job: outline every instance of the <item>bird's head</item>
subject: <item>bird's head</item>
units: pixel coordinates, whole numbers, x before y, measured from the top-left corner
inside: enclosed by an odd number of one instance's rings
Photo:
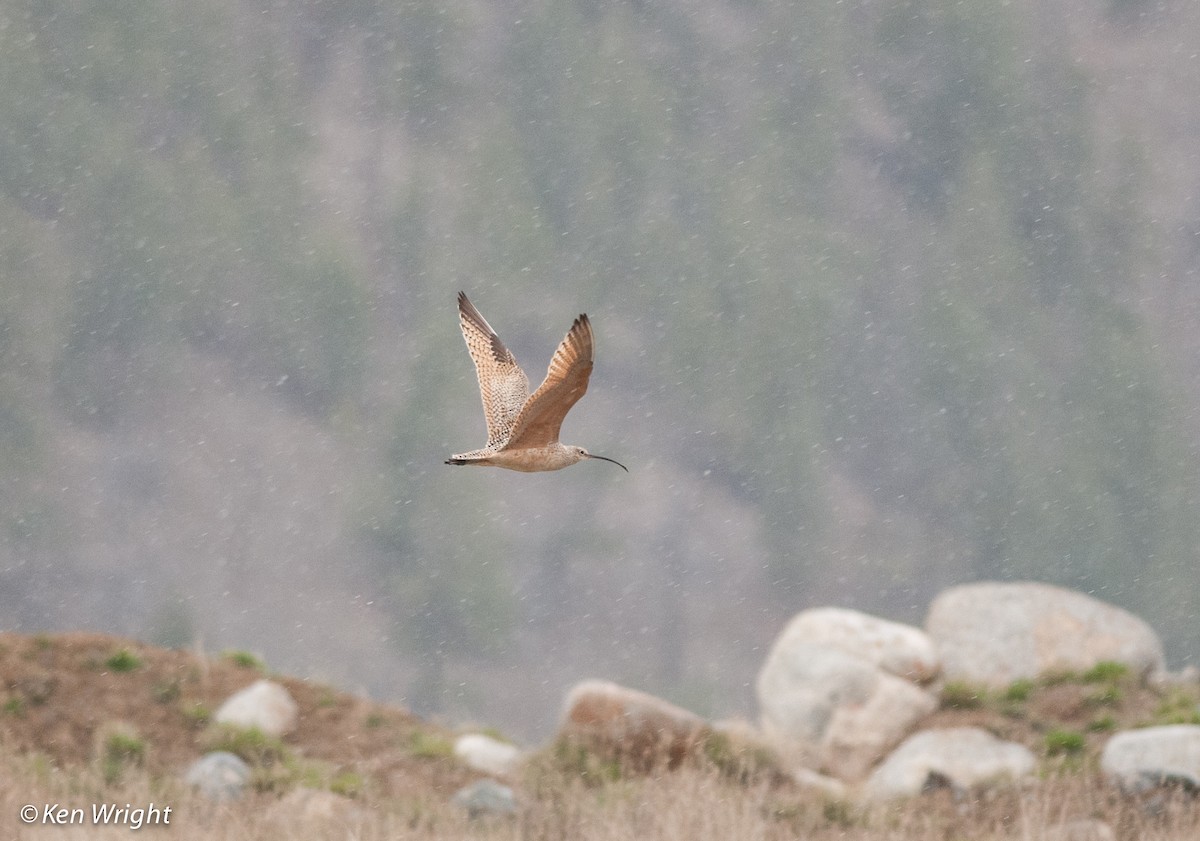
[[[568,449],[573,451],[577,456],[579,460],[588,459],[597,459],[607,461],[617,465],[628,473],[628,468],[616,460],[602,456],[589,453],[585,448],[578,446],[573,446]]]

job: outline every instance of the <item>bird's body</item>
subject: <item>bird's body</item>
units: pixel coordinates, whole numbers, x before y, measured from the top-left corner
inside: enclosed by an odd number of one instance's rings
[[[560,443],[558,439],[562,421],[568,411],[585,394],[593,365],[594,341],[590,322],[584,313],[578,317],[554,354],[545,379],[533,394],[529,394],[529,381],[512,354],[464,293],[459,292],[458,303],[461,328],[470,354],[476,366],[489,440],[483,448],[451,456],[447,464],[501,467],[522,472],[535,472],[557,470],[589,458],[611,461],[625,469],[617,461],[588,453],[584,448]]]
[[[495,466],[521,472],[537,472],[557,470],[571,465],[585,458],[571,451],[569,447],[558,443],[542,447],[493,451],[479,450],[453,456],[446,463],[480,466]]]

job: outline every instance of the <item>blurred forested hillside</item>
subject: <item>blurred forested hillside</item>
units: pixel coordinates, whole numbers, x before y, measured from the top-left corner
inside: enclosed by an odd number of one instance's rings
[[[1144,615],[1165,638],[1174,665],[1200,659],[1200,145],[1200,7],[1186,0],[697,0],[688,4],[570,0],[4,0],[0,11],[0,628],[88,628],[135,634],[152,642],[259,651],[270,663],[457,718],[471,716],[525,735],[544,732],[566,687],[584,675],[627,681],[711,715],[753,712],[749,686],[772,636],[796,609],[833,602],[916,623],[939,588],[981,578],[1030,578],[1078,587]],[[537,381],[575,314],[591,314],[599,350],[590,393],[565,423],[564,439],[628,464],[630,475],[597,461],[542,476],[444,467],[445,456],[484,443],[478,395],[453,304],[464,288]]]

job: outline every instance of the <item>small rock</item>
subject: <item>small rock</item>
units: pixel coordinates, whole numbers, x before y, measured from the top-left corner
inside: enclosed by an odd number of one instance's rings
[[[1047,828],[1043,836],[1043,841],[1116,841],[1116,835],[1112,828],[1102,821],[1094,819],[1078,819],[1058,824]]]
[[[1200,725],[1170,725],[1125,731],[1116,734],[1108,741],[1101,755],[1101,769],[1124,790],[1133,793],[1141,793],[1162,785],[1181,785],[1193,791],[1200,791]]]
[[[495,739],[483,734],[465,734],[457,739],[454,746],[454,754],[469,767],[477,771],[495,776],[506,776],[510,774],[520,759],[520,750],[515,746]]]
[[[249,781],[252,769],[239,757],[226,751],[210,752],[191,764],[185,773],[184,779],[185,783],[198,789],[209,798],[215,800],[230,800],[240,797]]]
[[[604,681],[592,680],[580,683],[568,693],[558,737],[580,742],[601,753],[629,761],[639,770],[647,770],[664,763],[670,768],[676,768],[685,757],[697,748],[710,729],[706,721],[693,713],[647,693]]]
[[[214,718],[216,722],[244,728],[256,728],[268,736],[280,737],[294,729],[298,718],[298,707],[288,691],[281,685],[269,680],[261,679],[229,697],[217,711]]]
[[[1031,679],[1053,671],[1084,671],[1105,660],[1123,663],[1139,676],[1154,678],[1165,669],[1161,640],[1143,620],[1124,610],[1078,592],[1046,584],[1026,582],[1010,583],[985,582],[949,588],[933,599],[924,625],[941,654],[945,679],[1003,688],[1018,679]]]
[[[867,799],[877,800],[915,796],[932,786],[945,785],[962,792],[1001,780],[1018,780],[1031,774],[1036,766],[1036,757],[1022,745],[1001,741],[982,729],[971,727],[958,727],[922,731],[908,738],[870,775],[863,789]]]
[[[462,788],[453,795],[452,802],[466,810],[471,819],[494,815],[501,816],[516,814],[517,804],[513,790],[492,779],[483,779]]]

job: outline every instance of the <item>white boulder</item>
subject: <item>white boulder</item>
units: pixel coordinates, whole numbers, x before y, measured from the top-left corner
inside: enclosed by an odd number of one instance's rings
[[[794,637],[778,639],[758,676],[757,687],[762,730],[784,753],[803,756],[841,779],[856,779],[898,743],[922,717],[932,712],[938,704],[934,696],[911,683],[886,672],[866,660],[829,645],[807,643]]]
[[[1141,792],[1166,783],[1180,783],[1193,790],[1200,790],[1200,725],[1187,724],[1150,727],[1117,733],[1108,741],[1101,755],[1101,770],[1126,791]]]
[[[520,758],[520,750],[515,746],[495,739],[483,734],[464,734],[455,741],[453,754],[471,769],[494,776],[508,776],[516,766]]]
[[[889,673],[914,682],[925,683],[935,678],[940,670],[940,657],[932,640],[924,631],[915,627],[887,620],[854,610],[834,607],[825,607],[806,610],[796,615],[779,636],[775,646],[806,644],[830,647],[865,660]]]
[[[298,706],[284,687],[270,680],[260,679],[229,697],[216,712],[214,719],[217,723],[231,725],[242,728],[256,728],[268,736],[279,737],[293,730],[298,720]]]
[[[1040,583],[1001,583],[987,582],[954,587],[941,592],[932,602],[924,626],[940,652],[945,678],[1000,688],[1016,680],[1056,671],[1085,671],[1103,660],[1121,662],[1138,675],[1158,675],[1165,667],[1161,641],[1144,621],[1124,610],[1075,591]]]
[[[864,794],[870,800],[881,800],[918,795],[931,784],[947,784],[957,790],[963,791],[1004,780],[1019,780],[1031,774],[1036,766],[1036,757],[1022,745],[1000,740],[982,729],[970,727],[924,730],[911,736],[878,766],[865,783]]]

